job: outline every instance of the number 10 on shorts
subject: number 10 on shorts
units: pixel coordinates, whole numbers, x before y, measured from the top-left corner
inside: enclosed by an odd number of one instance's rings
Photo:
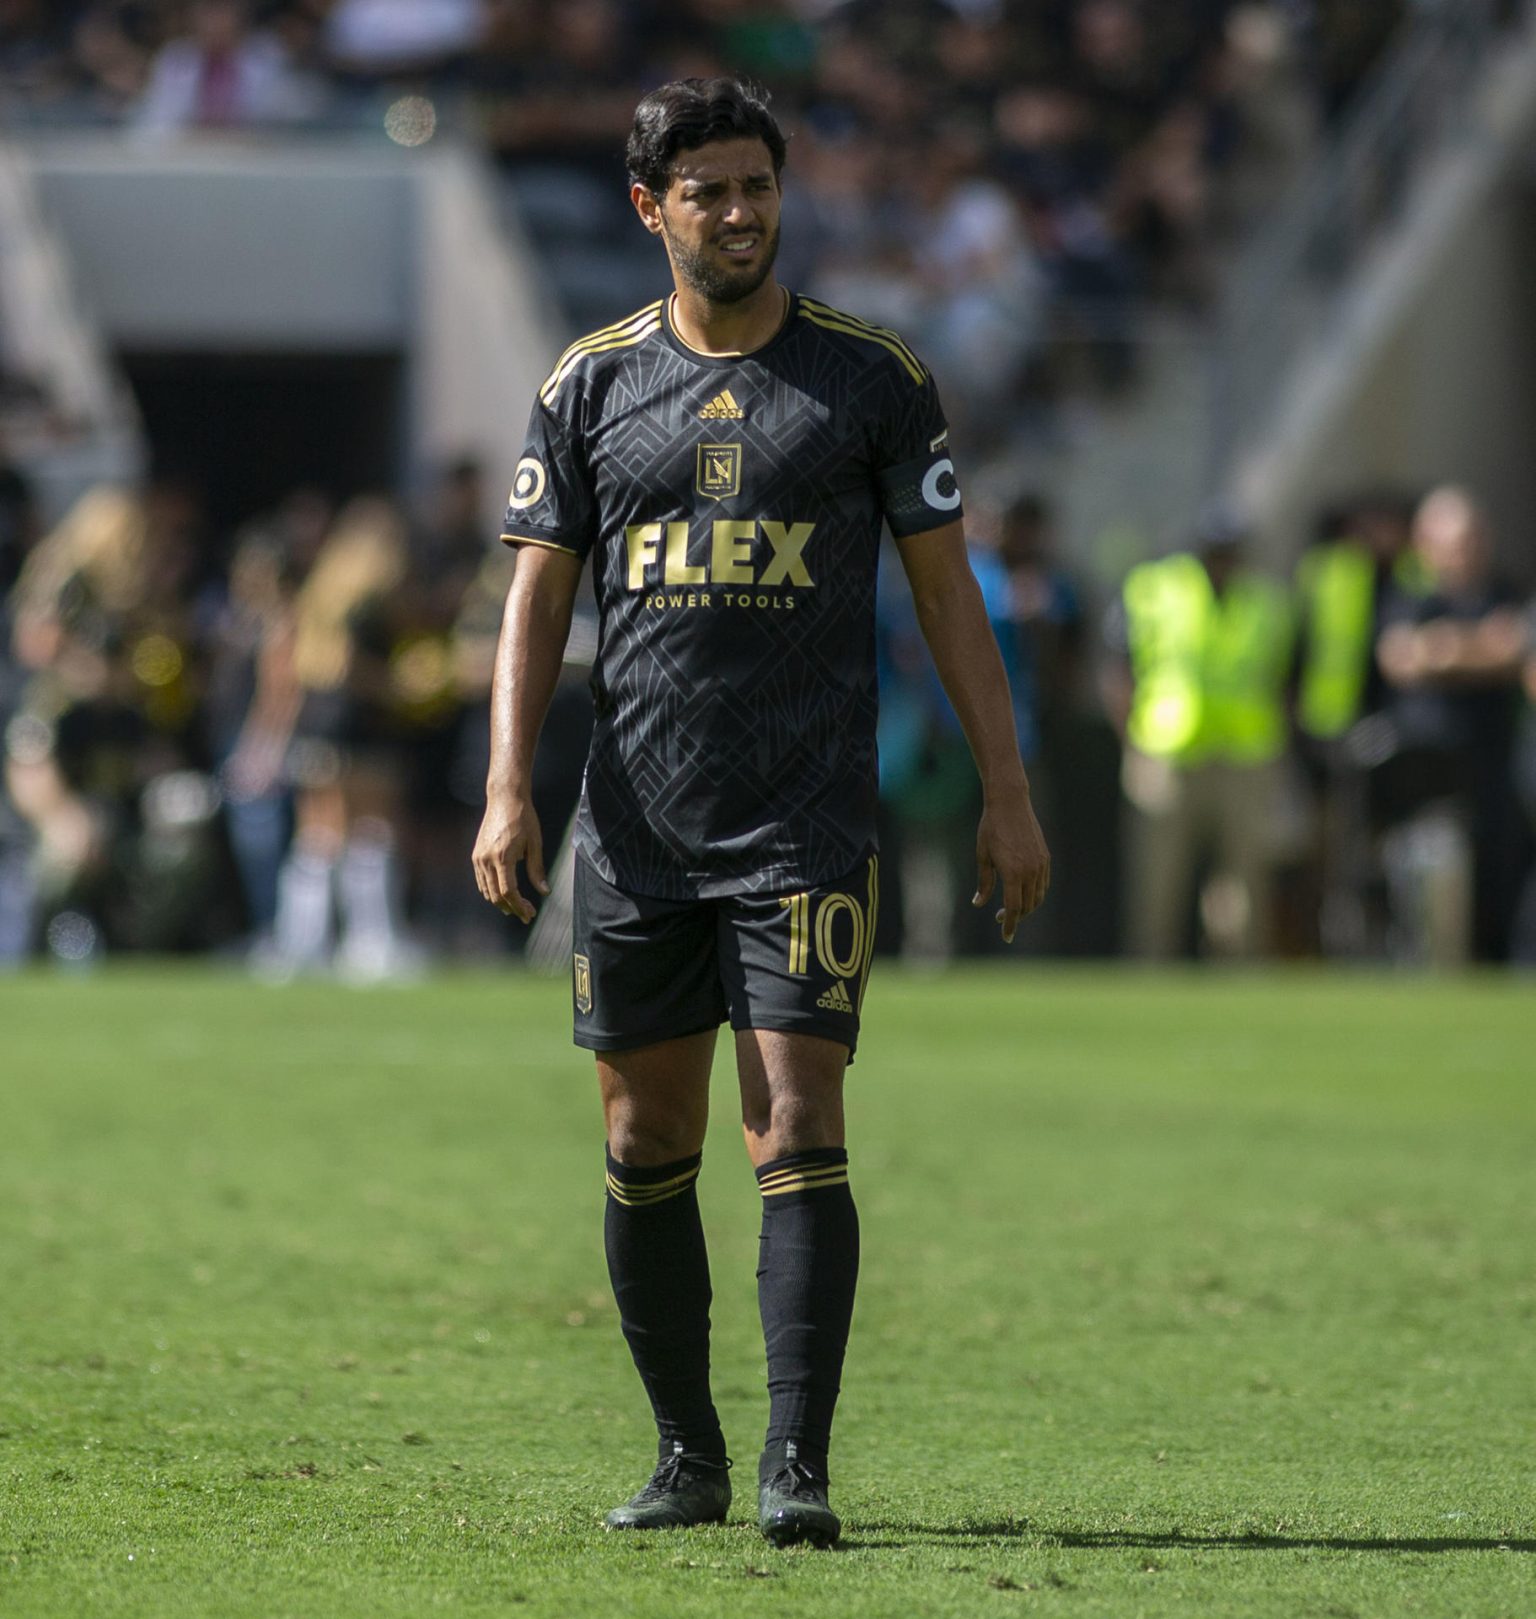
[[[788,971],[795,976],[808,973],[810,944],[813,938],[819,963],[826,973],[835,978],[846,978],[861,973],[865,966],[868,923],[865,912],[857,900],[847,893],[835,892],[820,897],[815,906],[813,926],[812,893],[804,892],[779,898],[780,907],[789,912],[790,929]],[[849,920],[849,927],[839,926],[839,919],[845,912]]]

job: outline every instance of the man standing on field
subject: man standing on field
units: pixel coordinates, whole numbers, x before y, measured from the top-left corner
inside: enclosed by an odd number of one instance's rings
[[[841,1525],[827,1503],[828,1450],[858,1271],[858,1226],[849,1184],[841,1087],[856,1041],[877,913],[874,594],[882,522],[894,533],[928,644],[974,753],[986,793],[977,843],[979,906],[1000,883],[1004,938],[1045,896],[1050,864],[1018,753],[1004,672],[966,555],[946,424],[930,374],[897,335],[781,287],[774,277],[785,139],[761,95],[729,78],[666,84],[639,103],[627,152],[635,210],[668,251],[675,292],[567,349],[539,392],[509,499],[504,540],[522,549],[507,603],[494,683],[488,805],[473,857],[484,898],[528,922],[535,912],[515,873],[547,893],[541,835],[528,795],[536,739],[559,669],[581,567],[592,556],[601,634],[593,681],[597,723],[575,829],[574,1040],[596,1053],[607,1135],[606,1253],[622,1324],[658,1424],[660,1461],[648,1485],[606,1517],[609,1528],[659,1528],[723,1521],[730,1502],[729,1463],[709,1384],[709,1270],[696,1196],[717,1027],[728,1019],[735,1036],[745,1139],[764,1201],[758,1279],[772,1405],[758,1480],[761,1529],[774,1544],[835,1542]]]

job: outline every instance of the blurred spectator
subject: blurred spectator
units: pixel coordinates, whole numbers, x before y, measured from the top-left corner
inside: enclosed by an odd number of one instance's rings
[[[560,164],[597,177],[623,202],[622,152],[639,94],[648,87],[630,10],[611,0],[570,0],[555,9],[508,5],[494,8],[485,49],[472,73],[481,96],[484,133],[495,156],[511,165]]]
[[[1088,103],[1065,86],[1025,84],[1004,96],[997,110],[998,166],[1028,213],[1038,256],[1067,322],[1090,343],[1096,369],[1106,382],[1122,379],[1129,369],[1130,304],[1138,288],[1134,259],[1120,229],[1111,183],[1115,174],[1112,155],[1092,127]]]
[[[925,352],[939,354],[965,384],[961,398],[971,411],[971,437],[985,442],[1000,436],[997,416],[1015,393],[1026,359],[1042,335],[1044,286],[1016,207],[1004,189],[981,173],[982,153],[977,141],[952,128],[909,150],[909,185],[905,199],[904,237],[910,242],[920,299],[913,336]]]
[[[926,960],[943,960],[961,949],[969,932],[957,909],[974,889],[975,812],[979,805],[979,785],[967,743],[924,646],[906,576],[888,546],[882,548],[877,605],[877,669],[880,693],[878,736],[882,889],[876,948]]]
[[[1021,756],[1029,768],[1032,798],[1043,823],[1053,826],[1053,898],[1030,931],[1026,948],[1048,954],[1059,941],[1064,893],[1069,897],[1080,874],[1072,868],[1079,849],[1070,835],[1062,833],[1061,802],[1071,794],[1076,710],[1084,620],[1079,587],[1056,554],[1051,509],[1040,496],[1025,492],[997,510],[973,499],[967,527],[975,535],[971,558],[1005,668],[1013,704]],[[995,952],[1001,945],[996,929],[985,925],[985,914],[967,906],[962,938],[968,952]]]
[[[184,508],[174,490],[154,490],[144,499],[105,488],[86,495],[30,556],[15,591],[15,648],[28,679],[6,734],[7,783],[15,805],[33,830],[39,895],[51,949],[65,959],[85,959],[114,946],[158,950],[204,947],[216,941],[226,920],[217,896],[216,792],[197,759],[198,651],[190,607]]]
[[[1085,615],[1078,586],[1058,555],[1054,516],[1048,503],[1038,494],[1027,492],[1014,498],[1002,512],[996,554],[1007,575],[1008,632],[1018,645],[1020,662],[1028,662],[1031,710],[1037,711],[1042,738],[1054,719],[1074,706],[1080,679]]]
[[[192,0],[186,36],[172,39],[155,56],[145,93],[135,113],[135,123],[144,132],[163,133],[189,129],[220,129],[297,120],[312,113],[317,98],[292,70],[281,45],[269,35],[253,31],[247,0]]]
[[[1295,574],[1299,633],[1299,678],[1296,707],[1298,759],[1313,802],[1314,870],[1297,886],[1316,922],[1318,944],[1328,955],[1378,954],[1387,918],[1378,897],[1379,859],[1369,817],[1367,769],[1382,746],[1382,710],[1389,692],[1374,655],[1386,605],[1401,598],[1423,594],[1424,571],[1410,543],[1413,503],[1390,491],[1371,491],[1344,502],[1320,515],[1315,543],[1302,555]]]
[[[296,795],[294,837],[280,874],[270,970],[281,974],[322,969],[332,962],[346,975],[366,982],[410,973],[419,966],[419,954],[404,933],[398,855],[405,779],[391,712],[391,663],[409,565],[406,526],[392,504],[379,497],[356,498],[342,510],[296,600],[292,667],[301,697],[289,762]]]
[[[993,953],[1002,946],[988,914],[968,904],[975,885],[975,820],[980,808],[980,787],[961,726],[926,653],[905,577],[884,554],[877,610],[877,652],[881,697],[879,732],[883,884],[879,949],[933,959],[955,954]],[[1042,737],[1059,733],[1061,704],[1071,684],[1081,621],[1076,588],[1050,554],[1049,515],[1042,502],[1027,495],[1004,508],[973,498],[967,526],[969,555],[1009,684],[1020,753],[1043,805],[1050,799],[1049,769],[1040,770]]]
[[[1321,516],[1316,542],[1303,554],[1296,571],[1301,661],[1296,721],[1303,735],[1321,744],[1341,739],[1361,717],[1379,711],[1386,689],[1374,655],[1385,602],[1423,594],[1427,582],[1422,562],[1411,545],[1412,503],[1386,490],[1358,496]]]
[[[1385,713],[1391,727],[1391,751],[1377,775],[1383,817],[1391,828],[1385,852],[1402,947],[1437,963],[1507,960],[1515,906],[1528,857],[1527,838],[1514,785],[1513,762],[1520,676],[1526,652],[1527,628],[1516,591],[1497,576],[1485,518],[1468,492],[1446,486],[1427,495],[1414,518],[1413,544],[1428,577],[1425,594],[1397,594],[1384,613],[1376,657],[1389,690]]]
[[[433,948],[452,949],[472,913],[483,906],[463,851],[475,841],[476,813],[454,792],[454,772],[467,710],[456,667],[455,628],[491,544],[481,517],[485,507],[483,472],[477,460],[465,457],[442,468],[412,534],[409,606],[397,631],[391,658],[393,707],[407,762],[407,860],[416,926]]]
[[[320,548],[332,514],[328,500],[316,490],[296,489],[273,514],[248,526],[237,542],[214,635],[207,705],[208,733],[222,786],[230,845],[245,895],[247,922],[255,952],[269,951],[275,923],[279,874],[291,833],[292,796],[285,766],[301,697],[293,667],[295,594]]]
[[[129,115],[137,104],[148,80],[151,58],[158,39],[128,7],[109,0],[97,0],[80,11],[72,32],[68,69],[70,98],[92,116],[116,121]]]
[[[1194,901],[1207,938],[1225,954],[1252,958],[1270,945],[1277,808],[1284,802],[1282,763],[1287,739],[1286,698],[1292,643],[1291,608],[1283,589],[1246,565],[1244,533],[1229,515],[1212,513],[1201,526],[1198,547],[1132,568],[1107,628],[1115,662],[1109,673],[1108,702],[1124,736],[1123,786],[1133,810],[1130,943],[1136,955],[1164,960],[1184,954],[1189,914]]]
[[[1006,620],[993,623],[1002,648],[1011,644],[1024,676],[1015,685],[1015,704],[1036,716],[1029,771],[1033,798],[1052,843],[1052,892],[1021,944],[1047,954],[1112,955],[1119,947],[1117,927],[1121,881],[1119,863],[1119,744],[1090,678],[1086,587],[1060,556],[1053,510],[1043,496],[1027,491],[1013,498],[1002,510],[996,552],[1009,580]]]

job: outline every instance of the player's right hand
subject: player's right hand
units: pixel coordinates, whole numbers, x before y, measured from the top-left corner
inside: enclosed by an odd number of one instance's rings
[[[475,844],[472,860],[477,886],[482,896],[503,912],[529,924],[536,914],[534,903],[523,894],[517,882],[516,869],[520,860],[525,866],[529,880],[542,896],[550,892],[545,873],[540,826],[530,803],[523,798],[490,798]]]

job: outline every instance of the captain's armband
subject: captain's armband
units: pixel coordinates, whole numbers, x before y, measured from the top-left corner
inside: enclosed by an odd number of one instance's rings
[[[893,535],[901,538],[943,526],[962,517],[962,503],[946,433],[923,455],[884,470],[879,475],[882,505]]]

